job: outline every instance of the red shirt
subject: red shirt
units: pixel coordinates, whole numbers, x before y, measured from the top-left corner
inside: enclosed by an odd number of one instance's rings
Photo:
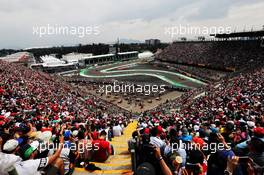
[[[111,147],[109,142],[102,139],[96,139],[98,140],[93,140],[92,143],[94,152],[93,156],[93,160],[96,161],[102,162],[106,161],[111,153]]]
[[[43,127],[41,130],[41,132],[50,131],[52,132],[52,128],[47,127],[49,128]]]
[[[98,138],[99,133],[96,131],[92,132],[91,135],[93,140],[97,140]]]
[[[3,94],[5,92],[4,89],[0,88],[0,94]]]

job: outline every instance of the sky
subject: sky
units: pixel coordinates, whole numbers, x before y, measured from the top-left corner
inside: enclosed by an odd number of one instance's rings
[[[85,44],[94,43],[109,43],[117,40],[117,38],[123,38],[143,41],[150,38],[157,38],[164,42],[171,42],[182,37],[194,39],[202,35],[208,37],[208,31],[213,31],[223,29],[226,31],[240,31],[259,30],[263,28],[264,22],[264,4],[263,0],[92,0],[0,0],[0,48],[22,48],[53,46]],[[192,31],[193,28],[200,29],[196,32],[186,32],[188,29]]]

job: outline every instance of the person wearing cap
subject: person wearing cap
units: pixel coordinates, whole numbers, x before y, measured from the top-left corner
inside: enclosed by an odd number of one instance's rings
[[[173,154],[169,156],[169,161],[171,166],[170,168],[172,171],[173,169],[175,173],[173,174],[179,174],[179,172],[183,171],[185,169],[182,165],[183,161],[182,157],[176,152],[173,153]]]
[[[253,132],[253,137],[259,138],[261,141],[264,137],[264,128],[262,127],[258,127],[254,129]],[[246,149],[248,146],[248,144],[251,139],[250,137],[248,140],[247,138],[247,140],[240,143],[235,146],[235,149]]]
[[[27,149],[27,150],[24,156],[28,158],[29,157],[30,159],[25,161],[22,160],[22,158],[12,153],[6,153],[0,152],[0,174],[3,175],[7,175],[12,172],[12,173],[16,172],[16,174],[21,175],[39,175],[43,174],[40,172],[45,171],[47,174],[52,175],[56,175],[58,171],[61,175],[65,174],[64,173],[63,161],[59,158],[62,148],[62,143],[60,146],[54,154],[48,157],[39,159],[31,159],[32,149]],[[12,140],[4,144],[4,150],[9,151],[11,151],[19,144]],[[48,165],[52,165],[49,168]]]
[[[150,144],[151,144],[157,147],[161,148],[161,149],[163,152],[166,146],[166,143],[161,139],[159,135],[159,131],[158,127],[154,127],[154,129],[153,127],[151,131]]]
[[[191,142],[192,140],[192,136],[188,134],[188,129],[187,128],[183,128],[182,130],[182,134],[179,139],[185,142]]]
[[[28,136],[28,134],[31,130],[30,125],[29,125],[26,123],[20,123],[17,129],[17,132],[18,136]]]
[[[3,121],[4,122],[6,118],[4,115],[0,115],[0,121]]]
[[[74,168],[75,164],[79,157],[79,151],[76,146],[76,142],[74,142],[73,134],[71,131],[71,130],[66,129],[67,127],[66,125],[62,125],[60,132],[60,134],[64,139],[63,145],[64,145],[63,149],[62,149],[60,157],[63,161],[64,166],[64,170],[65,174],[71,174]],[[76,135],[76,132],[75,133]]]
[[[173,155],[179,155],[181,158],[182,159],[181,166],[185,166],[187,155],[186,151],[183,144],[181,140],[180,140],[175,136],[170,136],[170,138],[169,143],[171,144],[167,144],[164,150],[164,155],[168,157],[171,157]]]
[[[65,138],[64,146],[66,146],[62,151],[61,156],[60,156],[63,160],[64,161],[64,165],[65,173],[67,174],[71,174],[73,172],[75,164],[79,158],[80,154],[79,150],[74,146],[77,145],[78,141],[75,141],[73,135],[73,134],[77,134],[75,133],[77,132],[73,133],[69,130],[66,130],[64,133],[64,140]]]
[[[33,159],[38,155],[38,148],[40,144],[38,141],[34,141],[30,144],[26,144],[22,146],[18,152],[20,153],[20,157],[24,160]]]
[[[3,152],[11,154],[15,154],[19,149],[19,144],[18,140],[12,139],[8,140],[3,146]]]
[[[64,166],[64,170],[65,174],[71,174],[74,168],[75,162],[78,158],[77,150],[74,150],[68,147],[64,147],[61,152],[60,157],[63,161]]]
[[[74,142],[72,134],[73,133],[69,130],[65,130],[64,133],[64,137],[65,143],[64,141],[65,146],[68,146],[66,147],[71,148],[73,142]]]

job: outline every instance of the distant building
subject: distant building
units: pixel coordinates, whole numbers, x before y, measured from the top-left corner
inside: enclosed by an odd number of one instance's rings
[[[35,63],[35,60],[33,54],[28,52],[18,52],[10,55],[8,55],[4,57],[0,57],[1,60],[8,62],[22,64],[28,66]]]
[[[161,43],[159,39],[147,39],[149,40],[145,40],[145,44],[150,45],[157,45]]]
[[[63,60],[61,60],[57,58],[52,55],[44,55],[46,56],[41,56],[40,58],[42,62],[43,63],[33,64],[32,63],[31,68],[34,69],[39,70],[50,73],[62,72],[67,71],[74,70],[78,68],[78,62],[67,62]]]
[[[44,67],[53,66],[65,65],[66,63],[66,62],[59,59],[55,57],[53,56],[55,55],[44,55],[46,56],[41,56],[40,59],[42,60],[43,64]]]
[[[70,54],[64,55],[62,59],[59,59],[51,55],[42,56],[40,57],[41,61],[41,63],[31,65],[32,70],[33,69],[40,70],[45,72],[52,73],[62,72],[74,70],[81,68],[83,68],[87,65],[92,65],[96,64],[98,65],[112,63],[116,61],[124,61],[138,58],[138,51],[133,51],[129,52],[122,52],[115,54],[94,55],[90,54]]]
[[[69,63],[78,63],[79,61],[80,60],[85,57],[90,57],[94,55],[91,53],[83,54],[85,53],[70,53],[62,56],[62,60],[63,60]]]
[[[133,59],[137,59],[138,57],[138,51],[131,51],[129,52],[120,52],[116,54],[110,53],[111,54],[98,55],[87,57],[83,57],[82,60],[79,60],[79,64],[82,65],[100,64],[103,64],[112,63],[116,61],[125,61]]]

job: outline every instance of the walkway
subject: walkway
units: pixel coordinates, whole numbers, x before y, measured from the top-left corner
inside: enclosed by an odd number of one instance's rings
[[[84,170],[86,169],[80,168],[76,168],[74,172],[74,175],[92,175],[97,174],[95,175],[101,174],[101,175],[105,174],[120,175],[123,173],[132,171],[131,170],[131,157],[128,151],[128,146],[127,141],[131,138],[132,134],[132,132],[136,129],[137,125],[137,121],[133,121],[133,123],[131,123],[125,128],[124,133],[125,134],[120,137],[116,137],[110,142],[113,146],[115,151],[115,155],[110,156],[106,162],[102,163],[90,162],[95,164],[96,166],[101,168],[103,170],[98,170],[91,172]]]

